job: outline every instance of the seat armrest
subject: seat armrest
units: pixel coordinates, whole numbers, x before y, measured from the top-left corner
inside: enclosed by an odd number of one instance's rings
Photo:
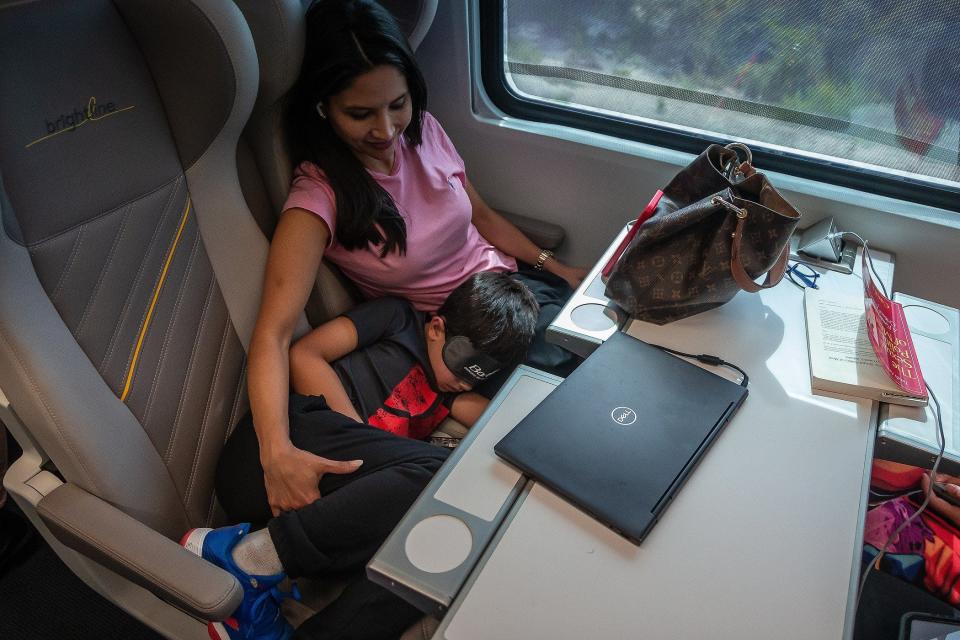
[[[61,543],[119,574],[181,609],[204,620],[224,620],[239,606],[243,594],[241,586],[232,575],[186,550],[178,544],[146,526],[103,500],[70,483],[65,483],[40,500],[37,506],[38,515]]]
[[[543,221],[518,214],[511,213],[499,212],[510,222],[520,230],[535,244],[543,249],[556,250],[562,243],[565,237],[565,232],[562,227],[553,223]]]

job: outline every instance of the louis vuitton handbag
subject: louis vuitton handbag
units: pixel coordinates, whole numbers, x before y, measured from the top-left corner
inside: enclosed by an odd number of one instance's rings
[[[801,215],[780,195],[765,176],[753,168],[751,151],[744,144],[734,143],[726,146],[712,145],[675,176],[663,190],[657,192],[604,269],[607,295],[635,318],[661,325],[726,304],[740,290],[752,292],[775,286],[783,278],[789,255],[789,240]],[[754,281],[765,274],[765,281],[760,285]]]

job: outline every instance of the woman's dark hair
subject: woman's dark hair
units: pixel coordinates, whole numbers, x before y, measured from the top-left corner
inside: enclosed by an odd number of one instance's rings
[[[316,164],[326,175],[335,195],[337,211],[335,236],[338,243],[349,250],[366,248],[370,243],[381,246],[380,256],[384,256],[395,249],[402,254],[406,252],[406,226],[391,196],[372,177],[361,162],[333,130],[328,120],[318,115],[316,106],[349,87],[356,77],[380,65],[391,65],[406,77],[412,109],[412,118],[403,135],[411,146],[418,146],[421,142],[422,118],[426,103],[426,85],[407,41],[397,22],[388,11],[372,0],[319,0],[310,7],[306,17],[306,44],[301,72],[292,93],[286,116],[288,144],[295,162],[308,160]]]
[[[523,361],[534,337],[539,311],[539,305],[533,293],[526,285],[504,273],[480,272],[474,274],[453,290],[435,314],[444,318],[446,337],[464,336],[470,339],[476,349],[496,360],[505,367],[512,367]]]

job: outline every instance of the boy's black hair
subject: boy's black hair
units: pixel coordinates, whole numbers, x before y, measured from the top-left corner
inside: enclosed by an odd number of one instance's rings
[[[468,337],[476,349],[496,360],[504,367],[512,367],[522,362],[533,339],[539,313],[539,306],[534,295],[527,286],[504,273],[483,272],[472,275],[451,293],[436,313],[444,319],[447,340],[457,335]]]
[[[403,74],[407,82],[412,110],[412,118],[403,135],[411,146],[420,146],[423,114],[426,107],[427,90],[425,81],[403,32],[394,18],[388,11],[372,0],[318,0],[309,8],[306,18],[306,39],[303,63],[287,109],[286,126],[288,146],[295,162],[309,160],[323,170],[334,193],[337,212],[336,241],[348,250],[365,249],[371,244],[380,247],[380,255],[384,256],[395,249],[402,255],[406,250],[406,225],[389,193],[374,180],[360,161],[334,131],[328,120],[318,115],[316,106],[349,87],[357,77],[380,65],[391,65]]]

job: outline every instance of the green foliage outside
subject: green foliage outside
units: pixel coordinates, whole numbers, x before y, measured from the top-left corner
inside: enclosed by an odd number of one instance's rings
[[[960,18],[960,3],[955,0],[920,2],[909,0],[706,0],[613,0],[589,4],[579,0],[508,0],[509,41],[506,46],[511,60],[541,64],[559,64],[645,80],[847,120],[855,108],[877,102],[891,103],[909,77],[930,103],[944,110],[960,109],[960,45],[955,44]]]

